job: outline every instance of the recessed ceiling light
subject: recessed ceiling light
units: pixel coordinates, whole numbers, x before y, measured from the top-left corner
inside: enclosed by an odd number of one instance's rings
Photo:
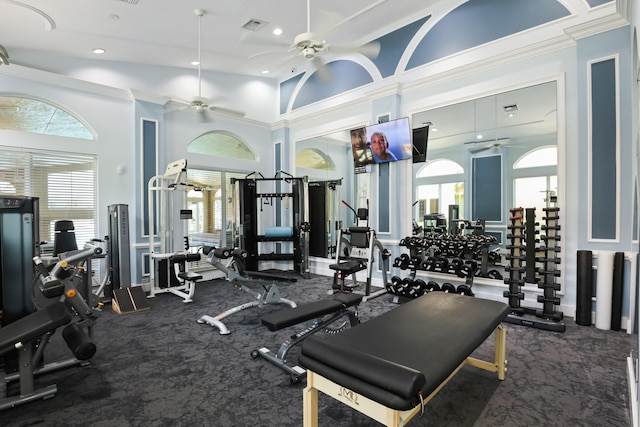
[[[269,70],[264,70],[263,69],[262,74],[268,74],[269,72]]]
[[[192,61],[191,64],[192,65],[196,66],[199,65],[199,61],[195,60],[196,61]]]
[[[284,31],[280,28],[276,28],[273,30],[273,34],[276,35],[281,35],[283,32]]]
[[[101,48],[96,48],[91,51],[95,54],[101,54],[105,53],[105,49]]]
[[[483,135],[482,134],[478,134],[476,137],[476,139],[481,140],[479,139],[483,139]]]

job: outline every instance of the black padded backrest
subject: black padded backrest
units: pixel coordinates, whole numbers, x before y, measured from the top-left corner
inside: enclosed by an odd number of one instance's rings
[[[370,229],[365,227],[349,227],[350,237],[350,243],[352,247],[365,248],[369,248],[369,235]]]

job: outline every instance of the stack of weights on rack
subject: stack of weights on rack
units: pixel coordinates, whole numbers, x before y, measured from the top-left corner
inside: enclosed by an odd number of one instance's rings
[[[560,263],[560,259],[557,255],[561,248],[556,244],[560,239],[558,222],[559,216],[559,207],[549,207],[542,210],[547,214],[544,218],[545,224],[540,228],[546,233],[540,236],[540,241],[545,243],[541,246],[536,248],[535,208],[526,209],[526,222],[523,222],[523,208],[517,208],[509,209],[511,213],[508,238],[511,242],[506,246],[510,252],[506,257],[510,264],[506,269],[510,276],[503,281],[509,286],[509,290],[504,292],[512,311],[505,320],[507,322],[549,330],[563,332],[566,328],[561,322],[563,314],[555,309],[560,303],[560,299],[556,294],[560,289],[560,284],[556,282],[556,278],[560,276],[560,270],[556,268]],[[537,282],[539,289],[543,289],[543,295],[538,295],[537,302],[542,303],[543,309],[535,309],[521,306],[521,301],[525,298],[521,288],[527,282],[532,283]],[[537,319],[527,319],[524,315],[535,315]],[[536,268],[536,264],[542,264],[541,268]],[[542,252],[542,256],[535,255]]]
[[[507,227],[510,232],[506,237],[510,242],[506,247],[509,252],[506,257],[510,264],[505,269],[509,277],[504,279],[504,283],[509,286],[509,290],[503,293],[504,297],[508,298],[508,303],[512,310],[512,314],[521,315],[525,314],[525,310],[521,306],[520,301],[524,299],[524,293],[520,290],[524,284],[524,279],[525,267],[524,265],[526,248],[524,238],[523,208],[514,208],[510,210],[510,223]]]
[[[558,223],[559,217],[559,207],[542,208],[545,213],[544,219],[545,223],[542,227],[542,231],[546,233],[539,238],[544,242],[544,246],[539,247],[537,250],[544,253],[544,256],[536,257],[536,261],[543,264],[543,267],[539,269],[540,279],[538,282],[538,287],[544,290],[543,295],[538,295],[538,302],[543,304],[543,310],[537,310],[536,316],[555,321],[561,321],[563,318],[563,313],[556,310],[556,306],[560,306],[560,299],[557,294],[561,287],[556,278],[560,276],[560,270],[557,268],[560,263],[560,259],[558,255],[560,248],[558,244],[560,237],[559,232],[561,227]]]
[[[400,245],[409,248],[410,254],[402,254],[394,260],[393,266],[405,270],[410,270],[410,276],[403,278],[394,275],[386,286],[387,291],[392,295],[413,298],[420,296],[427,292],[438,291],[468,295],[473,296],[472,288],[473,277],[486,268],[490,245],[495,242],[495,238],[491,236],[471,234],[467,235],[454,235],[441,232],[442,233],[430,233],[424,236],[412,236],[401,239]],[[418,270],[457,275],[455,276],[466,279],[466,283],[456,286],[449,282],[445,282],[440,285],[434,281],[427,282],[415,276]]]

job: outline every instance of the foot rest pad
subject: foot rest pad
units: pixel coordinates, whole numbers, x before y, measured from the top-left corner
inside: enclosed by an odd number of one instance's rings
[[[331,314],[351,306],[356,305],[362,300],[362,296],[355,294],[335,294],[332,299],[327,299],[301,305],[295,308],[284,309],[267,315],[262,317],[262,324],[272,331],[276,331],[291,326],[329,314]]]

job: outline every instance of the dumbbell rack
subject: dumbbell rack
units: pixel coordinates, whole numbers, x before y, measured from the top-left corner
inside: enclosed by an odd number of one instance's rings
[[[559,272],[556,268],[560,259],[556,257],[555,243],[560,237],[556,234],[559,230],[557,208],[547,208],[548,213],[544,219],[548,222],[542,228],[547,231],[547,235],[540,238],[547,243],[544,247],[537,248],[529,243],[536,240],[531,235],[533,227],[526,227],[535,221],[535,210],[527,210],[527,226],[523,221],[523,208],[514,208],[510,210],[510,224],[507,228],[511,231],[507,237],[510,241],[506,248],[511,252],[505,256],[509,263],[506,269],[510,276],[503,281],[509,286],[509,290],[504,292],[504,297],[508,298],[508,302],[511,308],[511,313],[504,319],[508,323],[517,324],[552,331],[565,332],[565,325],[558,321],[562,319],[562,314],[555,311],[555,305],[560,305],[560,299],[556,297],[555,292],[561,288],[555,282],[555,278],[559,276]],[[527,270],[526,260],[531,260],[531,252],[542,252],[546,255],[539,257],[534,257],[535,261],[544,263],[544,267],[538,269],[538,273],[543,276],[538,281],[538,287],[544,290],[544,294],[537,297],[538,301],[543,303],[543,310],[520,306],[525,294],[521,291],[525,281],[524,277]],[[525,235],[525,230],[529,232],[529,236]]]
[[[560,241],[559,211],[558,207],[542,208],[545,213],[544,219],[545,223],[541,229],[546,233],[540,237],[545,244],[537,248],[537,252],[543,252],[544,256],[536,257],[536,262],[541,263],[542,267],[537,270],[540,277],[538,284],[538,288],[543,289],[543,295],[539,295],[537,299],[543,306],[542,310],[536,310],[536,316],[556,322],[559,324],[564,332],[565,324],[559,323],[563,318],[563,313],[556,310],[556,306],[560,306],[560,298],[556,295],[562,286],[556,281],[560,274],[559,265],[561,260],[558,256],[560,249],[558,242]]]

